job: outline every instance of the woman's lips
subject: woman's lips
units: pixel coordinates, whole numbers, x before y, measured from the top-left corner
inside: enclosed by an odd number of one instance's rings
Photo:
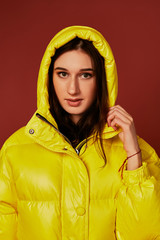
[[[66,99],[68,105],[72,107],[77,107],[81,104],[82,100],[83,99]]]

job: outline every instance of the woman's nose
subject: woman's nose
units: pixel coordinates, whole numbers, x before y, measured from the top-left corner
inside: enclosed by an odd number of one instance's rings
[[[78,79],[75,77],[73,77],[69,80],[68,85],[68,89],[67,90],[70,95],[75,95],[79,93],[80,91]]]

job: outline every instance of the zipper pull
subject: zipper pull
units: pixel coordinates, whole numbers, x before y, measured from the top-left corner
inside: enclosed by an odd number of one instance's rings
[[[78,156],[79,154],[79,150],[75,148],[75,150],[77,154]]]

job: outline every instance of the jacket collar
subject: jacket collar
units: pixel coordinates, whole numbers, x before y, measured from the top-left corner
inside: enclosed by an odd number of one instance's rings
[[[51,122],[49,117],[49,119],[47,118],[38,111],[33,115],[33,116],[28,123],[25,128],[25,134],[31,138],[33,139],[33,141],[51,150],[55,149],[55,147],[60,150],[67,148],[73,151],[73,149],[71,145],[67,139],[59,131],[57,127],[57,125],[52,116],[51,120],[53,120]],[[111,127],[109,127],[106,123],[102,136],[103,139],[107,139],[112,138],[118,134],[121,130],[120,129],[116,131]],[[89,139],[94,139],[94,135],[90,135]]]

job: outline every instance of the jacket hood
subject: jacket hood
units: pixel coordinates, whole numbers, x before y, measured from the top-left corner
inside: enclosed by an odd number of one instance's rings
[[[108,103],[110,107],[114,105],[116,100],[118,86],[116,64],[110,47],[108,43],[102,35],[96,30],[92,28],[85,26],[72,26],[64,29],[57,33],[51,41],[47,47],[41,62],[38,79],[37,98],[37,110],[33,116],[28,123],[26,127],[25,133],[42,145],[50,149],[53,149],[55,145],[60,144],[61,147],[63,142],[64,146],[66,143],[64,139],[54,130],[58,128],[57,124],[52,116],[50,112],[48,89],[48,85],[49,77],[48,72],[51,61],[51,57],[54,55],[56,50],[76,37],[92,41],[95,47],[103,57],[105,60],[105,66],[108,91]],[[106,124],[103,133],[103,138],[112,138],[120,132],[120,129],[116,131],[111,127]],[[50,123],[45,125],[44,121]]]
[[[37,98],[37,103],[38,111],[50,121],[53,122],[49,109],[48,92],[48,72],[51,61],[51,57],[55,54],[55,49],[59,48],[76,37],[92,41],[95,47],[103,57],[105,60],[105,66],[108,91],[108,97],[109,95],[108,103],[110,107],[114,105],[117,95],[118,86],[116,65],[112,51],[108,43],[102,35],[101,33],[94,29],[86,26],[72,26],[66,28],[62,30],[54,36],[47,47],[41,62],[38,79]]]

